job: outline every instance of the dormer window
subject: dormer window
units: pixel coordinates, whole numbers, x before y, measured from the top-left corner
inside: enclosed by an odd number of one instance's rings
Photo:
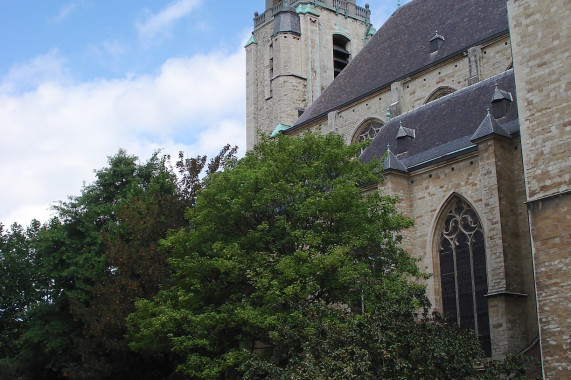
[[[430,39],[430,52],[433,53],[439,50],[441,46],[444,41],[445,40],[443,36],[438,34],[438,31],[436,31],[434,36]]]
[[[349,39],[341,35],[333,35],[333,54],[334,74],[334,78],[346,67],[349,62],[350,57],[350,53],[348,49]]]
[[[492,97],[491,104],[491,113],[495,119],[499,119],[507,114],[510,108],[513,98],[511,93],[503,90],[498,89],[498,86],[496,82],[494,92]]]
[[[402,120],[399,123],[399,129],[396,137],[397,143],[397,154],[403,153],[408,150],[412,143],[415,137],[415,130],[410,128],[404,127],[402,124]]]

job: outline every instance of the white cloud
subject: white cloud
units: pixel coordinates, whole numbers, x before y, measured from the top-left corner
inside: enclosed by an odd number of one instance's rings
[[[47,53],[34,58],[25,63],[13,66],[5,77],[0,79],[0,95],[24,91],[28,89],[32,89],[49,80],[54,80],[63,81],[68,79],[69,74],[65,67],[65,60],[59,54],[57,49],[53,49]]]
[[[79,5],[80,5],[81,1],[73,1],[69,3],[62,6],[59,11],[58,15],[53,18],[52,21],[56,23],[60,22],[69,16],[70,13]]]
[[[212,156],[226,143],[238,144],[243,154],[245,143],[245,108],[244,57],[242,48],[238,52],[227,54],[217,52],[185,58],[169,59],[154,75],[130,76],[113,80],[97,80],[77,84],[65,74],[64,61],[54,52],[37,58],[10,71],[0,82],[0,125],[2,136],[0,140],[0,178],[4,179],[0,191],[0,222],[7,225],[14,221],[27,225],[32,216],[44,221],[49,216],[48,205],[72,195],[78,195],[83,183],[93,181],[93,170],[106,166],[106,157],[115,154],[120,146],[143,159],[149,158],[152,152],[160,148],[166,153],[176,156],[180,149],[188,155],[205,154]],[[21,92],[23,82],[26,90]]]
[[[137,23],[137,27],[140,37],[146,39],[154,37],[168,29],[176,21],[186,16],[201,3],[201,0],[177,0],[170,3],[156,14],[152,14],[146,21]]]

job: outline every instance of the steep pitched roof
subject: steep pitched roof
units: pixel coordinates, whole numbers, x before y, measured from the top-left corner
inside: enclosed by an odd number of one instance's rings
[[[497,120],[490,114],[489,109],[487,114],[479,126],[471,137],[469,141],[475,142],[479,140],[488,136],[494,135],[498,135],[510,138],[510,134],[497,122]]]
[[[396,147],[396,158],[410,171],[449,157],[478,149],[476,145],[470,141],[475,133],[489,116],[487,110],[490,106],[496,83],[500,89],[510,92],[515,95],[515,81],[512,69],[508,71],[455,92],[392,119],[383,126],[371,144],[363,153],[361,157],[365,161],[369,161],[375,157],[382,157],[386,152],[386,148],[389,144],[392,150]],[[519,127],[516,98],[505,116],[499,119],[490,120],[484,124],[484,129],[488,124],[494,126],[493,133],[497,133],[500,129],[505,137],[517,135],[519,131]],[[406,144],[405,149],[400,150],[398,136],[401,126],[414,130],[415,137]]]
[[[402,163],[394,154],[390,149],[388,146],[386,154],[383,168],[385,171],[390,170],[405,172],[407,172],[407,170],[406,166],[402,164]]]
[[[456,55],[482,42],[496,37],[508,31],[507,13],[505,0],[414,0],[398,8],[368,43],[322,94],[301,116],[294,124],[294,128],[323,116],[332,111],[388,86],[393,82],[411,75],[427,67]],[[434,36],[436,31],[445,38],[438,51],[430,54],[430,41]]]

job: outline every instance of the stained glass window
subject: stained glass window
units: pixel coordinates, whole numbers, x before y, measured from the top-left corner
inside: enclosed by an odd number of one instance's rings
[[[362,142],[374,138],[382,128],[383,124],[377,121],[370,121],[363,126],[360,130],[357,135],[357,137],[354,142]],[[363,153],[364,149],[363,148],[359,154]]]
[[[491,346],[488,307],[486,296],[487,292],[487,279],[484,237],[480,221],[474,210],[464,201],[460,199],[455,199],[444,220],[442,232],[440,236],[440,265],[443,311],[446,316],[457,323],[462,329],[473,329],[487,357],[491,355]]]

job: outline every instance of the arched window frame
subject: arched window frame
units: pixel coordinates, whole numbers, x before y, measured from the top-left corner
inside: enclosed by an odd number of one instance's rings
[[[457,323],[461,328],[471,328],[478,337],[486,356],[491,356],[491,340],[488,304],[486,296],[488,287],[487,280],[488,275],[485,242],[485,232],[482,224],[482,220],[473,206],[463,197],[454,193],[446,201],[436,219],[433,240],[433,259],[436,308],[452,321]],[[449,255],[452,254],[453,276],[448,273],[443,275],[443,271],[447,271],[446,265],[450,265],[450,256],[447,263],[442,261],[442,255]],[[466,306],[467,292],[462,293],[470,283],[471,305]],[[454,304],[450,305],[450,285],[450,281],[453,281]],[[457,269],[464,264],[469,259],[469,271]],[[449,242],[451,251],[447,251],[443,244],[443,240]],[[473,325],[472,326],[469,312],[472,306]],[[461,233],[468,239],[458,241]],[[479,247],[475,245],[474,239],[478,240]],[[450,309],[455,309],[454,313],[450,313]],[[460,300],[461,292],[464,300]],[[462,247],[463,243],[468,247]],[[460,259],[457,255],[463,255]],[[444,284],[448,281],[448,287]],[[468,319],[462,317],[467,315]]]
[[[353,134],[351,141],[351,143],[356,143],[364,141],[367,139],[373,139],[380,131],[384,125],[383,121],[377,118],[368,118],[361,122]],[[364,149],[362,149],[359,154],[363,153]]]
[[[442,86],[433,91],[426,99],[424,103],[425,104],[426,104],[442,97],[453,93],[457,90],[453,88],[446,86]]]

